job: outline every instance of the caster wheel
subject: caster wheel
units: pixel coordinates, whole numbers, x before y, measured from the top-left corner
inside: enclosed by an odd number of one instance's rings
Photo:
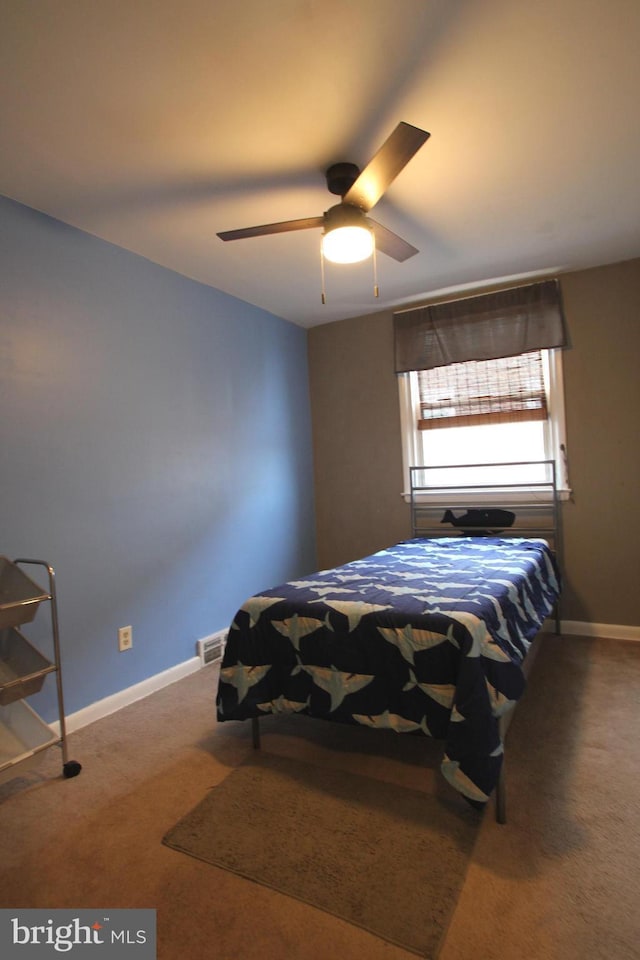
[[[78,775],[82,768],[80,763],[72,760],[67,762],[63,764],[63,774],[65,778],[72,778]]]

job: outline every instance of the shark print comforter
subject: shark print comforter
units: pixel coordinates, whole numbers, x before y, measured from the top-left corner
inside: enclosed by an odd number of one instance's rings
[[[451,785],[476,804],[486,803],[498,780],[503,753],[498,718],[513,707],[525,688],[521,666],[532,640],[560,594],[560,578],[552,552],[544,540],[458,537],[405,541],[366,558],[287,583],[248,599],[237,613],[230,628],[222,664],[216,702],[219,721],[240,720],[272,714],[301,713],[330,720],[434,737],[445,741],[442,772]]]

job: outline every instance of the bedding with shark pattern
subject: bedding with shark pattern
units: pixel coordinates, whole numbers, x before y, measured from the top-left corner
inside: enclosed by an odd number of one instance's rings
[[[552,552],[544,540],[490,537],[410,539],[357,561],[270,589],[248,599],[237,613],[230,628],[221,667],[216,700],[218,721],[242,720],[273,714],[300,713],[333,721],[430,736],[445,741],[441,771],[450,784],[476,806],[486,803],[498,780],[503,752],[498,719],[513,707],[524,691],[525,681],[521,667],[531,642],[560,595],[560,575]]]

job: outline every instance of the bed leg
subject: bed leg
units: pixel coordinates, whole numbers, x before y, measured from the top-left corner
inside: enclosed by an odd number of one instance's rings
[[[259,719],[255,717],[251,719],[252,729],[252,734],[253,746],[255,750],[260,749],[260,736]]]
[[[506,782],[505,759],[503,755],[499,777],[496,789],[496,822],[500,824],[506,824]]]

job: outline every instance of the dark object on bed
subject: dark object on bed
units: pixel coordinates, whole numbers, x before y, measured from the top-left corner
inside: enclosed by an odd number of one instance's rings
[[[221,669],[217,697],[217,713],[219,721],[254,719],[264,715],[300,713],[340,722],[430,736],[446,741],[441,770],[448,781],[469,800],[484,805],[498,782],[504,752],[498,724],[513,709],[525,686],[522,664],[533,638],[559,598],[560,580],[553,553],[542,539],[450,538],[412,539],[355,562],[282,585],[250,598],[237,613],[230,628]]]
[[[510,511],[502,509],[489,509],[473,508],[466,511],[463,515],[456,517],[451,510],[447,508],[440,523],[451,523],[454,527],[461,527],[466,536],[483,536],[499,534],[504,529],[512,526],[516,515]]]

